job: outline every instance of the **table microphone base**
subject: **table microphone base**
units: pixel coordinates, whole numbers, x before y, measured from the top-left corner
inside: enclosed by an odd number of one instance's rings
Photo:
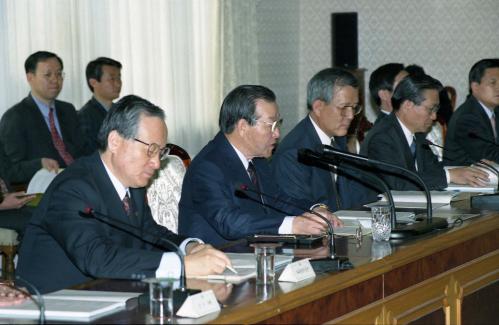
[[[327,258],[313,259],[309,260],[310,263],[315,272],[319,274],[329,272],[333,272],[351,269],[354,267],[350,262],[347,257],[343,256],[336,256],[333,258],[329,257]]]
[[[172,303],[173,301],[173,313],[176,314],[176,313],[181,307],[187,298],[187,297],[198,293],[202,291],[201,290],[195,289],[174,289],[173,292]],[[144,293],[138,297],[138,301],[139,305],[144,306],[149,309],[150,299],[149,292]]]
[[[421,221],[408,224],[397,224],[396,228],[391,231],[390,239],[399,239],[408,238],[416,236],[430,232],[437,229],[444,229],[448,227],[448,223],[446,219],[442,218],[434,217],[430,223],[425,219]]]

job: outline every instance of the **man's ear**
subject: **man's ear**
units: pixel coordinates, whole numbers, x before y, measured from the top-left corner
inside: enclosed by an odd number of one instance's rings
[[[324,109],[325,105],[325,102],[321,100],[315,100],[312,104],[312,110],[310,111],[314,112],[312,113],[318,117],[320,117],[321,114]]]
[[[93,78],[91,78],[88,80],[89,84],[93,87],[91,88],[95,88],[95,86],[98,82],[99,81]]]
[[[471,81],[470,89],[471,87],[472,94],[476,94],[479,90],[478,88],[480,84],[474,81],[472,83]]]
[[[236,124],[235,127],[235,132],[239,132],[237,133],[242,136],[243,135],[246,133],[251,126],[245,119],[239,119]]]
[[[124,140],[124,138],[115,130],[114,130],[110,132],[107,139],[108,143],[108,150],[113,153],[116,153],[121,146]]]

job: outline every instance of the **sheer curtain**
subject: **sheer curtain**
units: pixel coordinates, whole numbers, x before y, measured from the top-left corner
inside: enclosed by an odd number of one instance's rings
[[[58,98],[71,102],[78,109],[92,96],[86,84],[84,71],[87,63],[96,57],[107,56],[120,61],[123,65],[122,75],[123,85],[121,95],[135,94],[146,98],[164,109],[169,130],[169,141],[183,147],[193,156],[217,131],[218,115],[221,98],[221,0],[5,0],[1,0],[0,8],[0,114],[25,97],[29,90],[24,73],[24,61],[29,54],[39,50],[48,50],[56,53],[63,59],[66,76],[63,89]]]

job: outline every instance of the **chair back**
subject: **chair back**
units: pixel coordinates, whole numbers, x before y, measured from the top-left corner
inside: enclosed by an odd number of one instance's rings
[[[167,145],[170,149],[170,155],[174,155],[180,157],[180,158],[183,162],[185,167],[187,168],[189,165],[191,161],[191,158],[187,151],[181,147],[177,145],[170,143],[167,144]]]
[[[177,155],[169,155],[166,159],[161,161],[161,167],[157,172],[151,183],[147,189],[147,196],[152,215],[157,224],[167,227],[170,230],[176,233],[178,232],[178,205],[181,193],[183,180],[186,170],[183,161]]]

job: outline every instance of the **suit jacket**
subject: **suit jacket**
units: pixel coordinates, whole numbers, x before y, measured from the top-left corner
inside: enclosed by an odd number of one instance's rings
[[[95,151],[98,147],[97,136],[103,121],[107,114],[107,110],[93,97],[78,111],[78,119],[80,124],[80,128],[83,137],[85,141],[85,152],[89,154]]]
[[[346,171],[339,169],[336,180],[341,207],[337,208],[336,198],[333,183],[332,175],[328,166],[315,162],[307,162],[303,161],[298,158],[298,149],[305,148],[316,151],[322,149],[322,143],[308,115],[285,137],[279,145],[272,159],[272,165],[274,176],[279,185],[288,195],[298,198],[304,198],[312,202],[319,202],[328,205],[333,211],[355,207],[358,207],[375,199],[375,195],[364,186],[346,173]],[[335,137],[335,141],[342,150],[346,150],[346,137]],[[361,176],[356,173],[352,173],[353,176]]]
[[[433,153],[429,147],[424,145],[425,138],[425,134],[421,133],[416,133],[416,157],[418,168],[417,172],[414,164],[414,160],[411,151],[404,134],[395,114],[391,114],[384,118],[371,129],[361,147],[360,154],[370,158],[391,163],[418,173],[430,190],[433,189],[444,189],[447,185],[446,175],[442,163],[438,162],[438,158]],[[400,176],[396,170],[391,172],[379,172],[392,190],[422,190],[420,186],[411,176]]]
[[[57,160],[59,164],[62,168],[66,167],[64,160],[60,156],[53,144],[50,132],[42,115],[30,94],[20,102],[5,112],[0,122],[0,140],[4,148],[6,154],[13,164],[22,164],[26,178],[18,181],[21,182],[28,182],[31,178],[41,167],[41,163],[40,159],[44,157]],[[79,130],[77,115],[76,111],[73,105],[69,103],[56,100],[55,105],[63,140],[67,150],[75,159],[81,156],[83,152],[83,139]]]
[[[376,124],[380,122],[381,120],[390,115],[392,114],[390,113],[391,114],[387,114],[381,111],[381,108],[378,113],[377,117],[374,124]]]
[[[130,189],[132,206],[135,213],[130,218],[126,215],[123,205],[106,171],[100,156],[97,152],[92,155],[78,160],[57,176],[46,191],[27,228],[20,248],[17,272],[21,277],[30,282],[42,292],[48,292],[65,288],[97,278],[138,279],[154,276],[163,254],[163,250],[125,232],[93,218],[82,217],[79,212],[89,208],[135,227],[138,232],[144,231],[172,241],[179,245],[184,238],[155,223],[145,199],[145,188]]]
[[[445,141],[444,162],[447,165],[468,165],[482,159],[487,159],[499,163],[499,146],[493,144],[488,142],[495,142],[494,136],[490,120],[480,104],[475,97],[469,96],[465,102],[453,113],[449,123]],[[496,129],[499,135],[499,109],[495,108]],[[471,131],[479,137],[486,140],[472,138],[468,135]]]
[[[271,207],[262,206],[259,195],[252,193],[245,195],[239,195],[235,190],[239,188],[237,184],[252,184],[247,172],[237,154],[223,133],[218,133],[201,151],[191,163],[184,178],[181,197],[179,205],[179,233],[186,236],[199,238],[213,245],[219,245],[251,235],[259,233],[276,234],[286,215],[301,215],[304,211],[281,202],[292,199],[281,192],[272,177],[270,167],[266,159],[260,158],[253,159],[258,175],[260,190],[272,197],[263,196],[263,201]],[[309,202],[298,202],[298,205],[303,204],[308,207]],[[283,211],[277,211],[272,206]]]

